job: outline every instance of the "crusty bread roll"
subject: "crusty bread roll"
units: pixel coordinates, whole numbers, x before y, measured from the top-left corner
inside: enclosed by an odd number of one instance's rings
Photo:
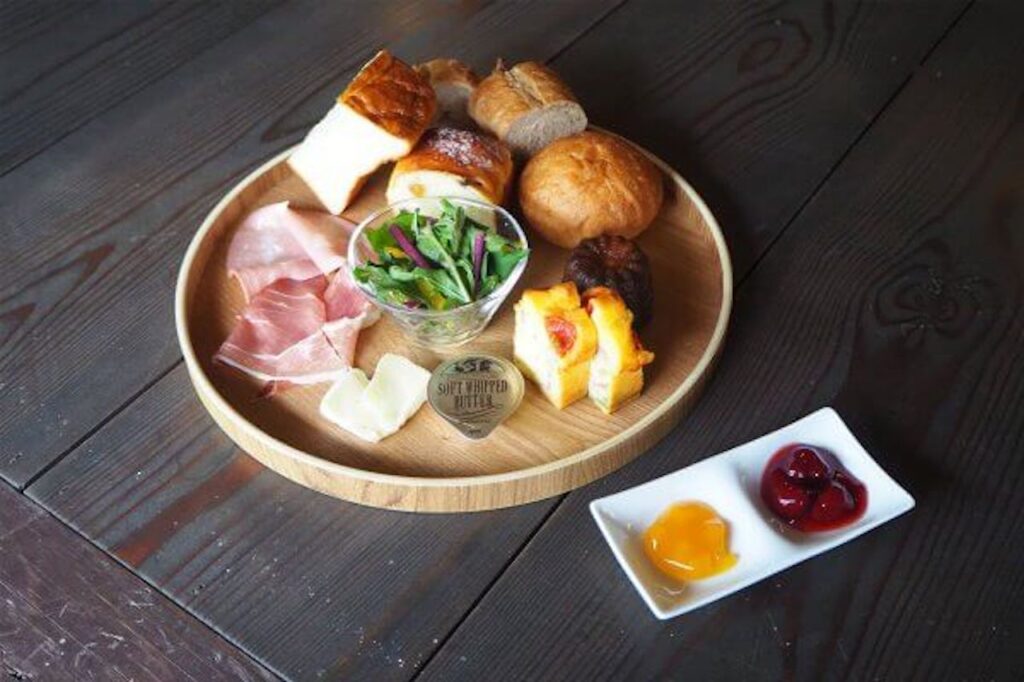
[[[523,62],[506,70],[499,60],[494,71],[477,86],[469,100],[469,114],[478,125],[506,142],[518,156],[531,156],[556,139],[583,131],[587,125],[586,114],[570,90],[553,71],[536,62]]]
[[[428,80],[434,90],[438,104],[435,122],[448,123],[464,126],[471,123],[467,108],[469,99],[479,82],[479,77],[466,65],[456,59],[439,58],[417,65],[414,69]]]
[[[524,169],[519,182],[519,201],[529,225],[552,244],[571,249],[584,239],[606,234],[613,234],[633,238],[645,230],[659,212],[663,199],[662,177],[657,167],[644,155],[622,139],[594,130],[555,141],[531,159]]]
[[[398,161],[392,172],[386,193],[388,203],[415,197],[462,197],[499,205],[505,200],[513,170],[512,154],[505,144],[487,135],[447,127],[428,130],[412,152]]]
[[[371,173],[383,164],[406,155],[414,146],[433,118],[436,107],[435,94],[427,80],[408,65],[392,56],[386,51],[381,51],[363,67],[324,118],[312,128],[303,142],[290,157],[289,165],[303,180],[330,213],[339,213],[345,209]]]

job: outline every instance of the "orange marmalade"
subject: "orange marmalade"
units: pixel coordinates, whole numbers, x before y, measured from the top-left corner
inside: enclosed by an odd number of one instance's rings
[[[727,571],[737,563],[737,557],[728,550],[728,524],[709,506],[699,502],[683,502],[674,504],[664,511],[644,533],[643,540],[644,551],[653,564],[663,573],[673,578],[684,581],[702,579]]]

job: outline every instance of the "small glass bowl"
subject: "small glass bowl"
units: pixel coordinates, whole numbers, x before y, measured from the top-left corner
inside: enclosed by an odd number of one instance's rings
[[[368,299],[393,319],[417,344],[430,348],[444,348],[463,344],[475,338],[483,331],[522,275],[529,259],[529,254],[519,261],[507,279],[497,288],[485,297],[459,307],[444,311],[406,307],[379,300],[370,287],[357,281],[357,285]],[[441,199],[445,199],[455,205],[463,207],[468,217],[486,226],[495,228],[499,234],[511,240],[517,240],[528,248],[526,236],[516,219],[501,207],[463,198],[450,197],[409,198],[390,205],[371,214],[358,225],[350,238],[348,250],[348,267],[353,268],[365,262],[376,262],[377,256],[365,236],[365,231],[388,223],[402,211],[419,211],[421,215],[436,218],[442,214]]]

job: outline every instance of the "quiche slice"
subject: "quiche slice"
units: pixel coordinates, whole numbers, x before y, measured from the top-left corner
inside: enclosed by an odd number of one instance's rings
[[[597,351],[597,332],[591,318],[582,307],[579,293],[574,283],[565,282],[546,289],[527,289],[515,307],[514,361],[526,377],[535,383],[556,408],[562,409],[587,395],[591,361]]]
[[[604,413],[610,414],[631,398],[641,393],[644,384],[643,367],[654,360],[654,354],[644,348],[633,330],[633,314],[618,293],[608,287],[594,287],[586,291],[583,296],[584,305],[596,329],[597,339],[597,352],[591,364],[588,390],[590,397]]]

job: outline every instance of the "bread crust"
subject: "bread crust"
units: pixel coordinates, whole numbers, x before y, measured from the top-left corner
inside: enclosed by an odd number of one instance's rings
[[[468,112],[468,102],[480,79],[471,69],[458,60],[442,58],[419,64],[415,68],[417,72],[426,78],[434,90],[437,102],[437,107],[434,119],[435,124],[439,121],[449,121],[462,127],[473,124]]]
[[[573,248],[584,239],[606,234],[613,234],[633,238],[646,229],[660,211],[664,192],[662,174],[651,161],[628,143],[614,136],[594,131],[585,132],[555,141],[531,159],[522,172],[519,184],[519,201],[529,225],[550,242],[565,248]]]
[[[469,92],[476,88],[480,81],[479,77],[467,66],[458,60],[446,58],[439,58],[418,64],[413,68],[433,85],[444,84],[465,87]]]
[[[415,144],[433,118],[436,110],[436,99],[434,91],[427,79],[407,64],[391,55],[387,50],[381,50],[363,67],[337,100],[393,135]]]
[[[535,62],[523,62],[506,70],[500,60],[493,72],[479,83],[469,100],[469,114],[480,127],[505,140],[508,136],[511,127],[525,115],[551,105],[569,103],[578,105],[576,98],[567,85],[550,68]]]
[[[475,188],[492,203],[499,204],[505,200],[511,181],[513,170],[513,162],[510,150],[504,143],[490,136],[448,127],[427,130],[412,152],[398,161],[392,173],[390,182],[393,183],[405,173],[428,170],[457,175],[467,184]]]

